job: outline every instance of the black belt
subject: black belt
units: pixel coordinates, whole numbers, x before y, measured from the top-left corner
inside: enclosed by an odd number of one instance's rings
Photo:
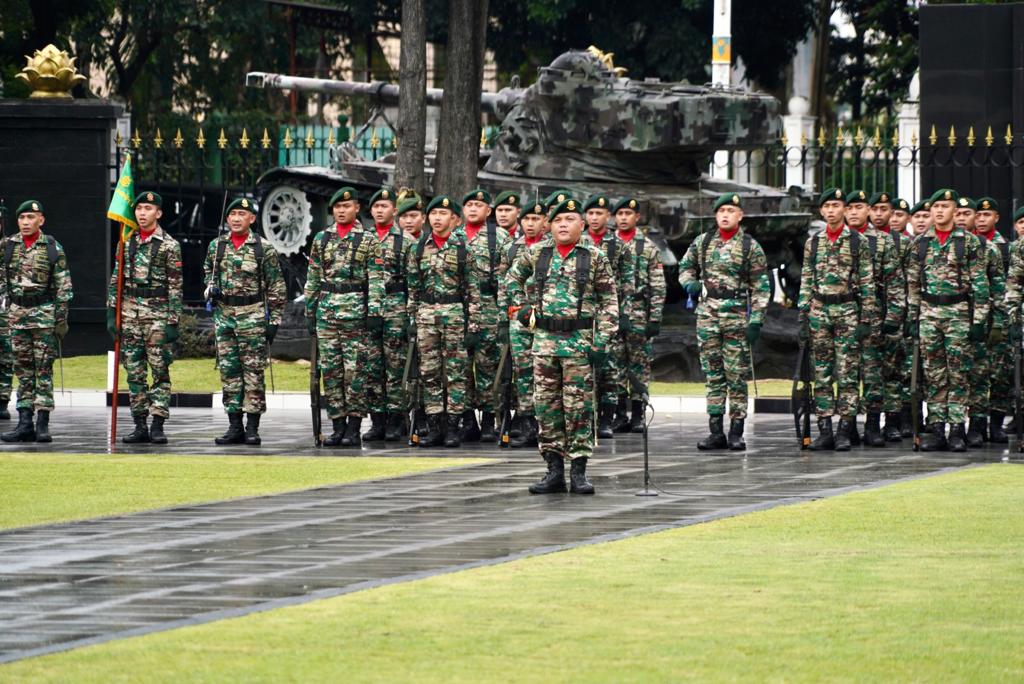
[[[240,296],[228,295],[221,295],[217,298],[217,302],[223,305],[234,306],[245,306],[263,302],[262,301],[262,296],[257,294],[258,295],[244,295]]]
[[[707,288],[705,298],[727,299],[744,298],[747,296],[747,290],[731,289],[723,289]]]
[[[934,305],[952,305],[960,303],[968,302],[970,298],[967,293],[961,293],[954,295],[933,295],[926,292],[922,292],[921,297],[925,302]]]
[[[40,295],[25,295],[19,296],[13,295],[9,298],[10,302],[20,307],[33,307],[53,303],[53,297],[49,294],[42,294]]]
[[[365,293],[367,289],[366,285],[363,283],[346,283],[342,284],[328,283],[322,283],[321,288],[324,292],[336,294]]]
[[[813,298],[827,305],[834,304],[839,304],[855,302],[858,298],[857,294],[850,292],[839,294],[834,294],[832,295],[813,292]]]
[[[464,301],[462,295],[434,295],[430,293],[425,293],[420,297],[423,304],[460,304]]]
[[[385,286],[385,294],[406,293],[408,291],[406,283],[390,283]]]
[[[535,328],[550,332],[569,332],[590,329],[593,325],[593,318],[565,319],[546,318],[538,317],[535,322]]]
[[[129,286],[126,289],[125,293],[130,296],[145,298],[149,298],[168,297],[168,291],[166,287],[158,287],[154,288],[142,287],[133,287]]]
[[[481,285],[480,290],[482,295],[495,296],[497,295],[497,288],[489,284],[485,285]]]

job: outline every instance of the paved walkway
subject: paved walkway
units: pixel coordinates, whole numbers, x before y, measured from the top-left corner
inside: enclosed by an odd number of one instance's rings
[[[591,473],[599,495],[530,497],[525,487],[540,477],[544,466],[534,451],[501,450],[476,444],[459,450],[363,449],[362,455],[495,456],[499,462],[387,480],[170,509],[75,523],[26,528],[0,534],[0,662],[88,644],[287,605],[406,580],[806,500],[968,464],[1006,459],[1002,451],[931,455],[893,448],[816,455],[794,451],[791,419],[759,417],[748,428],[748,452],[703,454],[691,446],[705,429],[702,417],[664,416],[655,421],[649,442],[654,483],[675,495],[635,496],[642,486],[642,439],[628,434],[601,444]],[[207,410],[180,410],[168,427],[176,454],[233,453],[348,455],[346,451],[309,449],[307,413],[282,411],[265,418],[263,448],[217,449],[210,440],[223,430],[223,417]],[[55,441],[45,451],[103,451],[106,433],[102,410],[78,409],[54,414]]]

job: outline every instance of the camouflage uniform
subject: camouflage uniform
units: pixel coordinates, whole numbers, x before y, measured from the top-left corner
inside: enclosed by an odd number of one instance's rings
[[[7,408],[12,392],[12,385],[14,369],[14,357],[11,334],[11,330],[6,303],[0,306],[0,411],[7,412]]]
[[[987,320],[989,308],[989,287],[985,272],[986,260],[976,237],[959,228],[954,228],[943,246],[939,241],[934,227],[930,228],[915,240],[907,265],[909,319],[919,322],[919,343],[927,389],[928,423],[944,427],[944,423],[963,424],[967,416],[969,377],[971,370],[972,350],[968,335],[971,324],[982,324]],[[920,259],[921,243],[928,244],[923,267]],[[962,259],[955,244],[962,240]]]
[[[979,243],[984,241],[985,264],[984,271],[989,287],[989,329],[995,331],[1000,340],[990,345],[987,339],[972,343],[973,353],[973,368],[969,376],[970,382],[968,405],[972,424],[987,420],[988,414],[993,410],[1007,414],[1012,395],[1012,349],[1007,339],[1008,319],[1005,303],[1006,291],[1006,273],[1000,245],[1007,245],[1005,239],[997,232],[990,241],[979,237]]]
[[[375,234],[366,230],[357,222],[342,239],[334,226],[329,226],[314,236],[304,292],[307,319],[315,319],[318,349],[328,416],[334,421],[347,417],[365,417],[368,390],[374,376],[367,372],[373,352],[373,334],[367,331],[367,318],[382,317],[385,285],[385,268],[382,262],[382,247]]]
[[[268,325],[279,326],[285,305],[286,291],[276,251],[271,244],[250,230],[245,242],[236,251],[229,233],[211,241],[204,264],[204,280],[208,289],[217,287],[220,291],[213,314],[218,363],[223,391],[223,405],[226,413],[263,414],[266,410],[265,387],[265,370],[270,358],[266,335]],[[258,240],[262,246],[262,263],[258,263],[255,246]],[[223,257],[219,264],[215,263],[218,249],[223,249]]]
[[[640,402],[642,389],[650,386],[651,377],[651,361],[653,354],[652,338],[647,336],[646,327],[660,328],[666,296],[666,282],[659,250],[642,229],[638,228],[635,237],[626,244],[633,256],[634,283],[633,298],[630,306],[631,326],[625,337],[627,364],[627,375],[632,374],[644,387],[635,386],[631,383],[630,397],[635,402]]]
[[[712,417],[725,415],[727,394],[730,405],[730,417],[744,421],[747,415],[747,386],[750,376],[750,347],[746,339],[748,323],[762,326],[770,295],[766,258],[762,247],[741,228],[726,242],[717,228],[693,241],[679,265],[680,282],[683,287],[692,282],[702,283],[705,291],[697,308],[697,333],[701,366],[706,378],[707,411]],[[749,244],[745,258],[743,246],[745,239]],[[749,321],[748,316],[748,291],[749,295]]]
[[[381,333],[372,333],[367,348],[367,372],[372,380],[368,384],[368,408],[370,412],[379,414],[388,413],[395,418],[402,419],[409,405],[403,385],[403,377],[408,346],[407,323],[407,298],[406,267],[409,251],[414,239],[404,233],[393,224],[383,239],[379,240],[380,256],[383,262],[384,294],[380,309],[384,327]],[[368,237],[378,237],[372,228],[367,233]]]
[[[891,414],[899,413],[900,433],[910,431],[910,413],[909,409],[912,355],[912,339],[905,337],[905,325],[904,332],[886,338],[883,372],[884,391],[883,408],[887,415],[887,432]],[[906,319],[906,276],[907,262],[912,252],[913,239],[902,232],[890,231],[889,235],[893,241],[899,265],[903,287],[903,323]],[[891,441],[895,441],[895,432]]]
[[[17,406],[19,410],[52,411],[54,406],[52,368],[58,353],[58,342],[54,329],[57,322],[67,320],[69,304],[73,295],[71,278],[63,248],[54,238],[40,231],[36,240],[27,251],[21,236],[16,234],[4,240],[4,257],[9,251],[10,259],[4,259],[0,283],[7,298],[16,376],[19,384]],[[57,258],[51,264],[47,244],[51,241]]]
[[[174,357],[172,343],[165,342],[165,327],[178,325],[182,310],[182,261],[180,243],[158,226],[145,242],[138,231],[134,231],[128,242],[124,258],[126,266],[121,313],[121,361],[127,373],[131,411],[135,417],[150,415],[168,418],[171,389],[170,366]],[[116,260],[107,292],[107,308],[115,309],[119,266]],[[147,370],[152,376],[151,386],[147,384]]]
[[[533,341],[533,332],[514,318],[510,321],[509,338],[510,357],[513,364],[513,377],[517,407],[520,414],[530,416],[534,415],[534,390],[532,349]],[[508,247],[503,256],[503,270],[507,271],[527,249],[524,235],[520,234]],[[508,278],[502,278],[499,284],[499,303],[502,311],[507,312],[513,305],[509,293]],[[544,237],[538,242],[545,242]]]

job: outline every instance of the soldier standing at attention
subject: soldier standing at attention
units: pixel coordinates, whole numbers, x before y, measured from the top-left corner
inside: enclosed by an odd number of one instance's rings
[[[420,442],[420,447],[431,447],[443,444],[447,447],[460,447],[460,417],[467,408],[467,380],[470,357],[468,351],[477,349],[480,341],[480,288],[475,270],[469,266],[469,251],[462,231],[452,232],[458,223],[461,207],[447,196],[439,194],[426,208],[432,232],[424,235],[409,252],[408,278],[409,298],[408,302],[409,336],[416,339],[420,357],[420,370],[429,432]]]
[[[637,226],[640,218],[638,201],[630,196],[619,200],[612,210],[618,229],[617,235],[629,248],[634,258],[634,291],[629,313],[631,321],[630,328],[626,335],[627,376],[630,372],[642,386],[637,386],[631,381],[632,416],[629,426],[631,432],[638,433],[643,431],[645,408],[641,392],[649,389],[651,378],[652,340],[660,331],[666,292],[666,284],[663,267],[658,249]]]
[[[811,450],[849,451],[859,402],[859,367],[861,342],[870,332],[869,321],[876,320],[877,314],[874,283],[871,277],[871,259],[866,239],[845,225],[846,202],[842,190],[831,187],[819,197],[820,213],[826,224],[825,230],[811,237],[805,245],[799,301],[801,340],[810,341],[814,363],[815,408],[818,418],[819,437],[809,446]],[[833,434],[833,416],[838,412],[840,416],[839,430]]]
[[[1021,307],[1024,296],[1024,241],[1021,237],[1024,233],[1024,206],[1017,209],[1013,215],[1013,225],[1018,237],[1010,245],[1010,264],[1006,278],[1006,291],[1004,303],[1008,319],[1008,337],[1011,355],[1016,347],[1022,344],[1022,314]],[[1011,401],[1010,410],[1014,410],[1014,405]]]
[[[182,265],[180,244],[160,227],[159,220],[162,216],[162,198],[156,192],[142,192],[135,199],[134,213],[138,227],[126,245],[124,283],[120,332],[122,336],[121,361],[127,373],[131,408],[135,430],[121,439],[126,444],[139,443],[167,444],[163,426],[169,415],[171,384],[169,369],[174,357],[172,344],[179,336],[178,325],[182,310]],[[116,308],[118,265],[116,260],[107,295],[107,328],[112,337],[117,337]],[[147,425],[148,415],[152,415],[152,430]],[[152,386],[146,386],[150,372],[152,376]]]
[[[951,450],[961,452],[966,450],[965,433],[973,343],[983,341],[989,306],[989,287],[985,272],[986,259],[977,237],[954,225],[958,194],[952,189],[941,189],[931,197],[931,227],[915,241],[916,254],[908,259],[908,318],[914,337],[918,338],[927,386],[928,424],[920,449],[927,451]],[[945,422],[951,423],[948,444],[945,432]]]
[[[223,391],[223,405],[229,419],[229,427],[224,435],[215,439],[216,444],[260,444],[259,427],[261,415],[266,412],[265,369],[269,362],[269,351],[282,317],[287,294],[276,251],[270,243],[252,232],[251,227],[257,216],[255,203],[246,198],[236,198],[228,205],[226,215],[229,233],[211,241],[204,264],[204,277],[207,298],[215,303],[213,314],[218,363]],[[243,430],[243,411],[248,416]]]
[[[592,455],[593,371],[603,363],[608,342],[616,333],[618,315],[617,294],[611,268],[603,252],[580,242],[584,224],[581,205],[570,197],[549,211],[553,240],[535,244],[518,257],[509,272],[508,287],[515,314],[520,323],[533,329],[534,376],[536,385],[535,403],[540,427],[540,451],[548,466],[546,477],[528,489],[533,494],[565,492],[564,462],[567,458],[571,464],[570,492],[593,495],[595,489],[586,477],[587,462]]]
[[[911,227],[912,239],[925,233],[931,224],[930,201],[923,200],[915,205],[910,211],[911,217],[910,225]]]
[[[519,229],[521,209],[521,196],[513,191],[503,191],[494,200],[492,208],[497,226],[505,230],[512,240],[520,235]]]
[[[690,295],[704,294],[697,309],[697,330],[701,367],[706,376],[706,392],[710,435],[697,444],[700,450],[717,449],[745,450],[743,435],[748,402],[747,385],[750,376],[751,348],[759,338],[770,295],[766,257],[759,243],[742,229],[743,214],[740,196],[730,193],[718,198],[714,205],[717,228],[707,232],[692,242],[680,264],[680,283]],[[727,439],[723,427],[727,395],[731,417],[730,430]]]
[[[911,238],[908,228],[911,216],[909,203],[905,199],[898,198],[894,200],[892,213],[888,222],[890,233],[899,233],[902,238]],[[905,255],[905,249],[900,253]]]
[[[593,195],[583,206],[587,226],[582,238],[582,242],[593,246],[604,252],[609,261],[616,282],[619,312],[618,332],[608,343],[608,356],[603,365],[596,369],[598,382],[599,408],[598,437],[604,439],[613,438],[616,427],[628,425],[626,380],[624,370],[626,362],[624,336],[630,329],[630,307],[633,301],[634,273],[634,254],[609,226],[611,203],[605,195]]]
[[[462,420],[461,441],[466,442],[493,442],[497,440],[492,390],[500,359],[500,341],[508,338],[508,321],[498,304],[498,283],[503,277],[502,258],[512,240],[505,230],[487,223],[491,210],[489,193],[479,188],[466,194],[463,199],[463,216],[466,224],[460,229],[469,251],[469,267],[475,277],[471,280],[478,289],[476,293],[480,304],[479,340],[469,351],[470,364],[469,368],[471,404],[466,407]],[[481,422],[477,423],[475,409],[482,411]]]
[[[421,236],[423,227],[425,223],[424,206],[423,200],[418,196],[410,195],[398,201],[396,216],[399,226],[405,234],[414,240],[418,240]]]
[[[52,366],[58,352],[58,338],[62,339],[68,333],[68,307],[73,295],[71,278],[63,248],[53,237],[42,233],[41,229],[45,222],[44,207],[37,200],[28,200],[20,205],[16,212],[19,233],[5,239],[0,283],[7,300],[15,362],[15,371],[19,384],[17,405],[19,420],[15,429],[0,436],[4,442],[52,442],[49,430],[49,415],[54,406],[53,395]],[[33,418],[37,410],[38,416],[34,425]]]

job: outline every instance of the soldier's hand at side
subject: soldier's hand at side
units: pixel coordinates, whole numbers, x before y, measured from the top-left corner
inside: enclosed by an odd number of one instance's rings
[[[645,336],[649,339],[657,336],[660,332],[661,327],[661,323],[652,321],[646,325],[645,330]]]
[[[179,339],[179,331],[178,324],[169,324],[164,325],[163,334],[163,341],[165,344],[169,344]]]
[[[464,338],[464,344],[468,352],[473,353],[476,351],[479,346],[480,340],[480,336],[479,332],[467,332]]]
[[[973,323],[970,328],[969,335],[969,340],[972,342],[980,342],[985,339],[985,325],[981,323]]]
[[[870,324],[866,323],[861,323],[856,326],[855,331],[855,336],[858,341],[862,341],[871,335],[871,328]]]
[[[56,321],[54,330],[56,335],[61,339],[65,337],[69,330],[69,326],[66,319],[61,319]]]
[[[107,308],[106,325],[107,330],[112,340],[116,340],[118,333],[116,318],[116,311],[112,308]]]
[[[383,331],[383,318],[379,316],[368,316],[366,319],[366,326],[369,331],[375,333],[379,333]]]
[[[278,324],[267,324],[265,334],[268,346],[272,345],[277,333],[278,329]]]
[[[900,332],[901,328],[900,324],[896,322],[886,320],[882,326],[882,334],[887,336],[891,336],[896,334]]]
[[[632,324],[630,319],[627,314],[620,314],[619,319],[618,328],[620,333],[629,333],[632,329]]]
[[[1005,338],[1005,334],[1001,326],[993,326],[989,333],[987,343],[990,345],[994,345],[1003,342]]]
[[[688,295],[695,296],[695,297],[699,295],[701,291],[701,283],[698,281],[691,281],[686,284],[684,288]]]
[[[750,322],[748,325],[746,333],[746,340],[749,345],[754,345],[760,337],[762,325],[761,323]]]
[[[587,353],[592,366],[596,368],[602,366],[607,361],[608,355],[608,351],[593,349],[593,348]]]

